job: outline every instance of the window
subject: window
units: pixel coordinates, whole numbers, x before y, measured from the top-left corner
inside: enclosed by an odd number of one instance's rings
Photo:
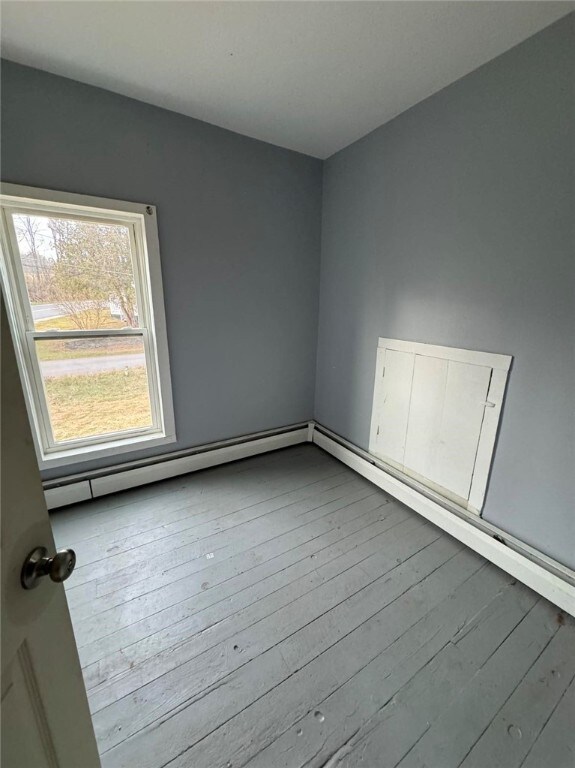
[[[35,429],[36,447],[42,469],[169,442],[175,439],[155,208],[147,205],[100,199],[4,184],[0,195],[2,263],[2,280],[29,411]]]

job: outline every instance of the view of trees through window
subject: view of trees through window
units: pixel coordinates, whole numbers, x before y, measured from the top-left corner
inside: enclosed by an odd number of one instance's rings
[[[139,328],[130,228],[120,224],[50,216],[13,213],[13,220],[24,278],[31,306],[35,332],[83,331]],[[151,426],[152,422],[148,379],[142,335],[109,335],[68,337],[43,339],[36,337],[35,346],[43,381],[54,438],[56,442]]]
[[[70,320],[72,325],[79,329],[95,329],[109,326],[110,314],[132,328],[137,326],[137,311],[129,232],[126,226],[16,214],[14,219],[27,289],[32,304],[55,304]]]

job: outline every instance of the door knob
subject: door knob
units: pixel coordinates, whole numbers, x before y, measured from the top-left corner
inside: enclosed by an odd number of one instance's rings
[[[23,588],[28,590],[35,588],[38,584],[41,577],[48,575],[53,582],[64,582],[72,573],[76,563],[76,557],[75,552],[71,549],[66,549],[60,550],[52,557],[47,557],[47,549],[44,547],[38,547],[31,551],[25,560],[21,572],[21,583]]]

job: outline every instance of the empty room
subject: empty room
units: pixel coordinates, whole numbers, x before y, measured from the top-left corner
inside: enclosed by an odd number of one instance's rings
[[[1,766],[7,768],[575,768],[575,3],[548,1],[337,1],[7,0],[1,2],[0,264],[1,292]]]

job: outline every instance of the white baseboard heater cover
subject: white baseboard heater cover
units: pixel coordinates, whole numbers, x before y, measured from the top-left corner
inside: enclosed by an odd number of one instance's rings
[[[571,615],[575,616],[575,574],[572,570],[521,542],[495,526],[462,509],[458,515],[447,507],[456,508],[451,502],[441,502],[439,495],[431,491],[419,491],[375,463],[368,454],[337,435],[318,425],[313,434],[313,442],[358,473],[431,522]],[[438,497],[437,501],[432,500],[434,495]]]
[[[238,438],[197,447],[188,452],[182,452],[144,461],[127,463],[94,473],[90,476],[72,476],[55,481],[46,482],[44,491],[48,509],[53,509],[116,492],[200,470],[286,447],[310,441],[310,426],[306,423],[277,430],[255,433]]]
[[[512,358],[508,356],[398,340],[380,338],[378,343],[369,452],[383,461],[474,513],[479,514],[483,506],[508,374]]]

